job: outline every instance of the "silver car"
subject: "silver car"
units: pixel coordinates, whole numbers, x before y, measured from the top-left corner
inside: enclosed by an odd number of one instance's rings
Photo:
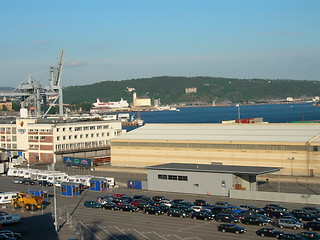
[[[303,227],[303,224],[300,222],[298,222],[292,219],[281,218],[276,221],[276,225],[281,228],[287,228],[298,229]]]

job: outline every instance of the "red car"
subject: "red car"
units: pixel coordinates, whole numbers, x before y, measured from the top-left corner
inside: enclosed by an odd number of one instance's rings
[[[136,207],[138,207],[138,205],[143,201],[140,199],[136,199],[132,201],[131,204],[132,205]]]

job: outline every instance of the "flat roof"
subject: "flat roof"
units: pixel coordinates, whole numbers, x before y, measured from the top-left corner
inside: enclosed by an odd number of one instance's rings
[[[317,136],[320,134],[320,123],[266,123],[262,124],[258,123],[256,124],[148,124],[117,137],[111,140],[112,141],[122,140],[133,141],[155,141],[159,140],[178,141],[228,141],[263,142],[280,142],[301,143],[305,143],[313,138],[313,143],[320,143],[320,137]]]
[[[200,172],[222,173],[241,174],[257,175],[261,175],[275,172],[280,171],[281,167],[265,167],[249,166],[227,165],[204,164],[195,164],[175,163],[166,163],[168,164],[164,164],[145,167],[148,169],[155,170],[183,171]]]

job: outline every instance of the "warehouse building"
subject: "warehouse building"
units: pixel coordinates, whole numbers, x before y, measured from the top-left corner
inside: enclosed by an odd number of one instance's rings
[[[170,163],[168,164],[164,164],[147,167],[147,172],[148,190],[159,191],[179,192],[184,193],[201,194],[225,196],[228,196],[230,190],[257,191],[257,185],[256,176],[271,173],[278,172],[281,168],[267,167],[258,167],[227,165],[197,164]]]
[[[320,124],[314,123],[262,123],[260,124],[148,124],[111,140],[111,161],[113,166],[134,167],[144,167],[168,163],[222,164],[227,165],[250,166],[273,167],[282,168],[279,174],[299,176],[320,176]]]

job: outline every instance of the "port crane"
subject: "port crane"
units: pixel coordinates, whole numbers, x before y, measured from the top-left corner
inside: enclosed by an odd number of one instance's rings
[[[54,104],[59,100],[58,104],[59,106],[59,114],[62,118],[63,114],[63,99],[62,88],[60,84],[62,68],[63,66],[64,50],[61,51],[57,66],[56,68],[50,67],[49,85],[45,86],[39,81],[31,75],[28,76],[28,82],[23,82],[19,85],[12,91],[0,92],[0,96],[21,97],[21,108],[26,108],[30,111],[28,115],[32,116],[32,109],[36,118],[45,118]],[[43,112],[41,107],[41,103],[43,103]],[[46,105],[50,105],[48,109],[46,109]]]

